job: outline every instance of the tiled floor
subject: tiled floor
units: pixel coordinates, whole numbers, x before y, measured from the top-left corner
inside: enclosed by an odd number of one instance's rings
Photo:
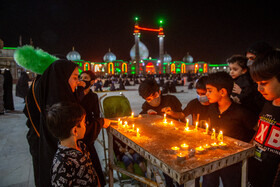
[[[4,115],[0,115],[0,161],[0,187],[33,187],[34,183],[32,163],[26,136],[28,129],[25,124],[26,118],[22,111],[24,107],[23,99],[18,97],[14,97],[15,111],[12,112],[8,112]],[[126,87],[128,91],[123,91],[123,93],[129,100],[131,104],[132,109],[136,116],[141,110],[141,106],[144,101],[138,94],[137,90],[138,86],[132,86]],[[192,99],[196,97],[195,90],[188,91],[186,86],[182,87],[177,87],[177,91],[185,90],[182,92],[174,93],[182,103],[182,107],[184,108],[188,102]],[[102,147],[98,144],[97,145],[98,152],[101,160],[104,158]],[[107,92],[107,96],[115,95],[119,95],[119,92]],[[101,93],[98,93],[99,97],[106,92]],[[117,182],[114,186],[118,186]],[[125,186],[131,186],[130,184]]]

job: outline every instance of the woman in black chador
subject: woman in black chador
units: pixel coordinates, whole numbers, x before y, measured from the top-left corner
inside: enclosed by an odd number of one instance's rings
[[[20,97],[24,99],[25,99],[26,95],[27,96],[29,88],[28,81],[29,83],[29,78],[28,74],[24,71],[22,71],[21,74],[20,79],[19,77],[18,82],[16,86],[16,96]]]
[[[7,68],[4,72],[4,86],[3,84],[4,96],[3,94],[4,106],[5,110],[14,110],[13,93],[12,95],[13,85],[13,80],[10,70],[7,70]]]
[[[44,186],[48,187],[51,186],[50,169],[53,161],[54,155],[57,149],[58,139],[53,136],[49,131],[46,125],[45,116],[47,107],[52,105],[56,103],[65,101],[72,102],[78,102],[74,93],[78,83],[78,68],[76,64],[70,61],[66,60],[57,60],[50,65],[44,72],[40,78],[37,78],[35,83],[33,83],[27,97],[27,104],[25,108],[25,113],[29,119],[27,123],[30,127],[28,134],[28,139],[30,147],[30,151],[33,158],[34,172],[36,172],[35,177],[36,186]],[[38,114],[40,114],[40,118],[38,118]],[[31,117],[33,122],[31,122],[30,117]]]

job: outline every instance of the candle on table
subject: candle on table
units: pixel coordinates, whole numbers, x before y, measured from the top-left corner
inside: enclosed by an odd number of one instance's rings
[[[217,145],[219,145],[219,148],[224,149],[227,147],[227,144],[223,142],[221,142]]]
[[[177,161],[181,161],[179,162],[186,160],[186,154],[185,154],[181,152],[177,154]]]
[[[181,149],[183,150],[187,150],[189,147],[190,146],[184,143],[182,144],[181,145]]]
[[[198,131],[198,122],[196,122],[196,125],[194,131]]]
[[[202,147],[206,150],[207,150],[211,148],[211,146],[207,144]]]
[[[188,132],[192,131],[188,128],[190,127],[186,127],[184,130],[184,131]]]
[[[171,120],[170,125],[173,126],[173,121],[172,122]]]
[[[166,114],[164,114],[164,121],[166,118]]]
[[[137,128],[137,138],[139,138],[140,137],[139,128]]]
[[[122,126],[122,121],[120,121],[119,124],[118,128],[121,128]]]
[[[206,125],[206,130],[204,134],[208,134],[208,130],[209,126],[207,122]]]
[[[132,127],[132,131],[134,131],[134,129],[135,125],[133,123]]]
[[[134,113],[132,111],[131,116],[132,119],[134,117]]]
[[[223,141],[223,133],[224,132],[220,131],[218,136],[217,137],[218,141],[224,142]]]
[[[163,119],[165,120],[163,121],[164,125],[167,125],[167,119]]]
[[[216,149],[218,146],[219,145],[215,142],[213,143],[211,143],[211,149]]]
[[[211,135],[211,139],[214,139],[215,141],[216,137],[215,130],[213,127],[213,131]]]
[[[175,155],[179,150],[180,148],[176,146],[172,147],[171,148],[172,151]]]
[[[189,119],[187,117],[186,124],[186,128],[188,128],[189,124]]]
[[[126,128],[128,127],[127,122],[128,121],[125,121],[123,127]]]
[[[196,148],[196,152],[197,154],[201,154],[206,151],[205,150],[202,146]]]

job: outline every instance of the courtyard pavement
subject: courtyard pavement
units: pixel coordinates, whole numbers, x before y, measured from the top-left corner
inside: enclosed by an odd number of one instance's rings
[[[26,136],[28,129],[26,125],[26,118],[22,111],[24,107],[23,99],[18,97],[14,95],[14,99],[15,111],[8,111],[3,115],[0,116],[0,184],[1,187],[34,187],[34,181],[32,163],[31,156],[29,152],[29,147],[26,138]],[[137,115],[141,110],[141,106],[144,101],[139,95],[137,89],[138,89],[138,85],[134,86],[126,86],[126,90],[121,92],[129,99],[133,112]],[[188,102],[196,97],[196,93],[195,90],[188,90],[187,86],[177,86],[177,93],[171,93],[174,95],[181,101],[182,105],[182,109],[186,106]],[[104,166],[104,153],[102,147],[99,143],[96,143],[97,151],[99,155],[102,165]],[[99,97],[106,93],[107,96],[118,95],[121,93],[117,91],[115,92],[98,92]],[[117,183],[113,186],[119,186]],[[118,86],[116,83],[116,89]]]

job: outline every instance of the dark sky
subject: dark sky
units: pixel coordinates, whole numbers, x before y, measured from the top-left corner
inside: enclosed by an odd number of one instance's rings
[[[52,54],[61,54],[66,55],[75,45],[75,50],[79,52],[84,60],[97,61],[102,61],[104,54],[110,49],[116,55],[117,59],[130,60],[129,51],[134,44],[133,29],[135,15],[140,17],[139,26],[157,28],[159,18],[164,19],[165,42],[165,51],[172,56],[172,59],[180,61],[189,51],[195,61],[204,61],[212,63],[222,63],[233,54],[242,53],[252,44],[257,41],[265,41],[275,47],[280,47],[280,13],[277,1],[261,1],[253,0],[231,1],[227,0],[217,1],[206,0],[202,1],[152,0],[143,1],[123,0],[112,1],[100,0],[56,0],[42,1],[38,0],[28,1],[2,0],[0,8],[0,36],[6,47],[14,47],[18,46],[19,35],[22,35],[23,44],[29,43],[29,38],[33,39],[34,45]],[[149,48],[151,58],[158,58],[158,42],[157,33],[153,33],[142,31],[141,41]]]

